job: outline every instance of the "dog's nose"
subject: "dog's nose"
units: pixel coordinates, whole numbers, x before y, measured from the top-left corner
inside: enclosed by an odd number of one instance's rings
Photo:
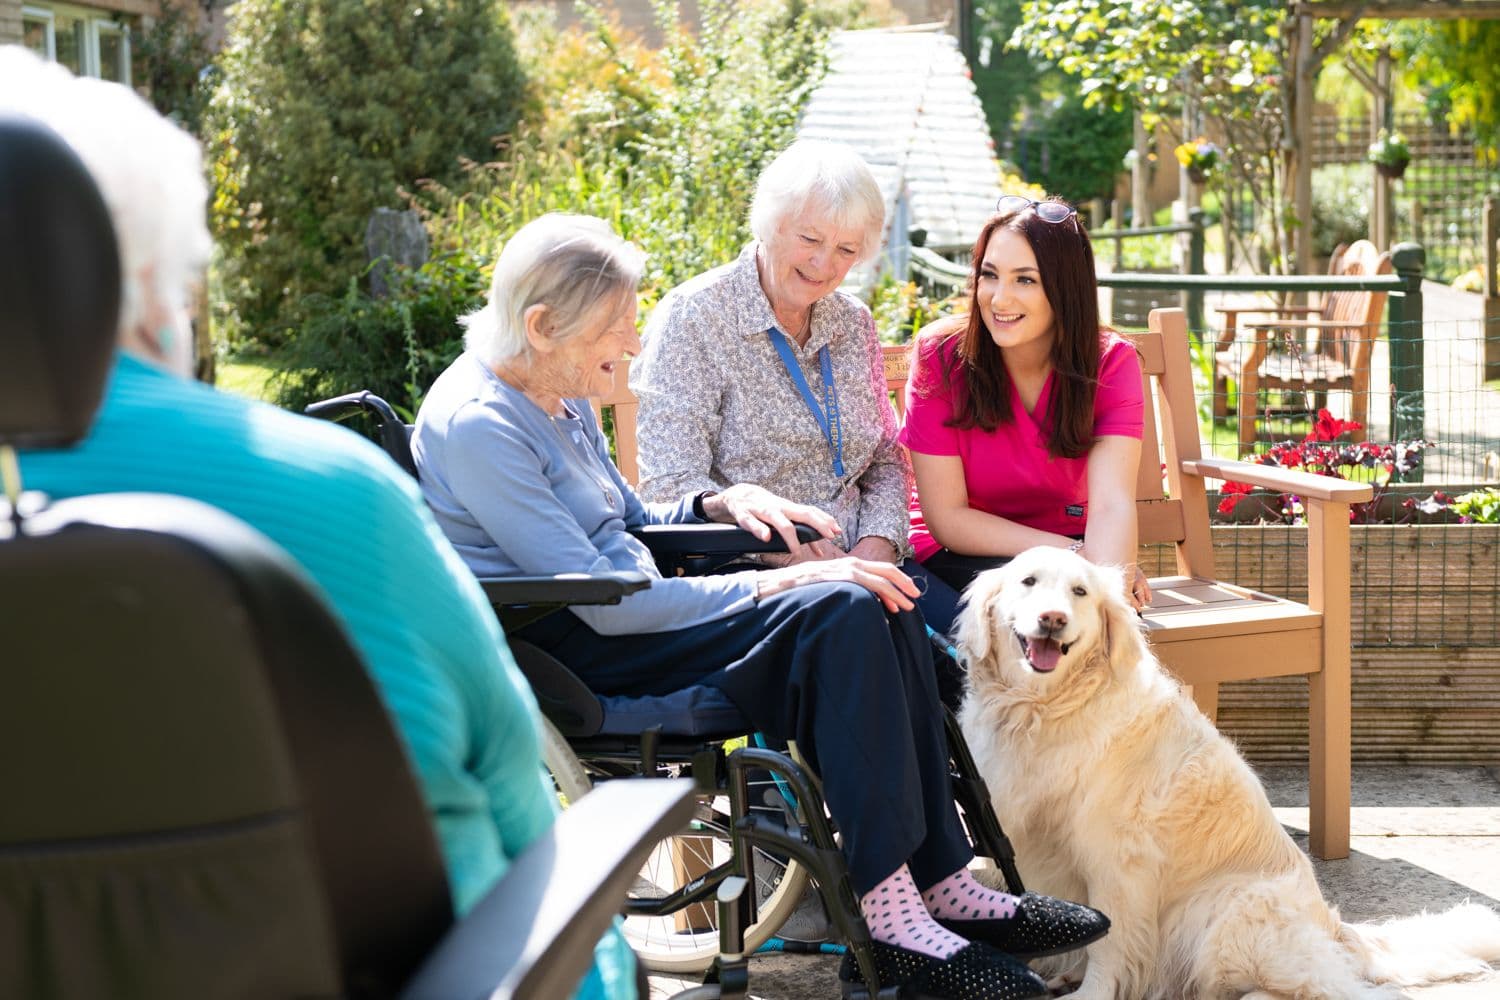
[[[1057,632],[1066,626],[1068,622],[1067,615],[1060,611],[1050,611],[1041,613],[1038,617],[1040,627],[1049,632]]]

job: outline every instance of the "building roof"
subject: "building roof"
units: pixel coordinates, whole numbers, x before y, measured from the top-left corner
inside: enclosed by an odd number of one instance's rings
[[[807,102],[798,137],[842,141],[854,147],[871,166],[886,198],[888,226],[902,227],[887,234],[887,250],[897,257],[907,242],[905,229],[919,228],[927,231],[927,246],[970,246],[998,199],[1000,170],[980,101],[956,39],[936,24],[915,27],[839,32],[832,38],[829,74]]]

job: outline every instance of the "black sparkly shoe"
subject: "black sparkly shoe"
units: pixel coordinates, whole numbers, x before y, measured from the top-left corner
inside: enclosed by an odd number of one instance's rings
[[[980,941],[1017,958],[1027,960],[1077,949],[1102,938],[1110,928],[1109,917],[1090,907],[1030,892],[1019,897],[1016,913],[1009,918],[969,920],[937,920],[943,927],[967,939]]]
[[[871,945],[882,987],[899,986],[903,1000],[1030,1000],[1049,996],[1045,981],[1020,962],[982,943],[972,942],[945,960],[872,940]],[[849,998],[854,988],[865,985],[852,951],[845,951],[839,970],[843,995]]]

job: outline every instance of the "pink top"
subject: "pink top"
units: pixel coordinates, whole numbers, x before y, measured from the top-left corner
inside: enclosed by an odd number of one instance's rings
[[[1047,453],[1047,429],[1041,424],[1051,397],[1055,373],[1049,374],[1033,414],[1026,411],[1017,393],[1010,394],[1014,419],[988,432],[978,428],[959,429],[945,424],[954,411],[939,362],[948,360],[957,347],[957,337],[935,337],[918,344],[918,355],[907,382],[905,423],[899,439],[910,451],[930,455],[958,455],[963,461],[969,506],[1037,529],[1067,535],[1082,535],[1087,518],[1087,457],[1057,458]],[[1095,403],[1094,436],[1143,437],[1143,405],[1141,370],[1133,345],[1110,332],[1101,333],[1103,355]],[[918,561],[924,561],[941,547],[926,528],[915,491],[910,508],[912,544]]]

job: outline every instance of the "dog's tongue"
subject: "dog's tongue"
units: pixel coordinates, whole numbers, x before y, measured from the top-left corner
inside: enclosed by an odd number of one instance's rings
[[[1061,655],[1061,647],[1057,642],[1049,638],[1027,638],[1027,653],[1028,659],[1035,671],[1042,672],[1050,672],[1056,667]]]

